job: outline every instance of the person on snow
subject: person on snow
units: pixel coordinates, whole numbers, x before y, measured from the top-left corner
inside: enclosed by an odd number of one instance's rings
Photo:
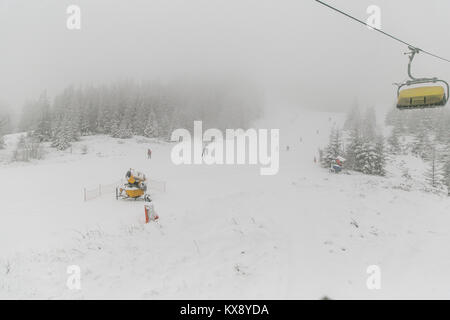
[[[150,159],[151,159],[152,152],[150,148],[148,148],[147,156],[149,160]]]
[[[342,167],[338,164],[336,160],[334,160],[331,165],[331,171],[335,173],[339,173],[342,169]]]
[[[338,173],[342,171],[343,163],[345,160],[345,159],[339,156],[332,162],[331,167],[331,169],[333,172]]]
[[[206,145],[205,147],[203,147],[202,153],[202,157],[205,157],[203,156],[208,155],[208,149]]]

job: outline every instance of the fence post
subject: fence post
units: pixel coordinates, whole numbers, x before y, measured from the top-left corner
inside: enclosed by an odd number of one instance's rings
[[[147,225],[150,221],[149,216],[149,208],[145,205],[144,204],[145,216],[145,222]]]

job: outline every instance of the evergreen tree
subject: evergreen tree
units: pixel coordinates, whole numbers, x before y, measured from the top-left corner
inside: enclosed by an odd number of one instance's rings
[[[140,135],[156,137],[167,139],[175,126],[191,129],[194,120],[201,119],[211,127],[221,128],[240,127],[244,128],[259,114],[260,98],[251,96],[259,94],[256,90],[243,90],[241,84],[235,83],[173,83],[165,85],[158,83],[147,83],[138,85],[132,82],[119,82],[107,86],[79,88],[72,86],[64,90],[50,101],[44,92],[39,99],[25,104],[19,126],[20,130],[29,132],[40,142],[51,141],[62,148],[66,148],[70,142],[78,140],[80,135],[86,135],[99,133],[124,138]]]
[[[4,118],[0,118],[0,149],[3,149],[4,147],[4,138],[3,136],[5,131],[4,129],[6,124],[6,120]]]
[[[372,174],[376,175],[383,176],[386,174],[385,168],[386,162],[386,158],[385,145],[384,138],[380,135],[376,137],[375,149],[376,155],[375,162],[374,162]]]
[[[70,122],[67,117],[63,119],[55,130],[55,133],[53,137],[51,146],[56,148],[57,150],[62,151],[67,149],[72,146],[71,145],[71,141],[75,141],[73,139],[73,129]]]
[[[132,123],[133,123],[132,128],[133,134],[136,135],[142,135],[146,136],[144,132],[145,128],[147,127],[148,117],[148,113],[147,111],[142,104],[142,103],[139,102],[135,110],[135,114]]]
[[[3,149],[5,146],[4,135],[9,133],[13,130],[12,129],[11,123],[9,115],[9,111],[6,105],[0,102],[0,149]]]
[[[349,169],[357,171],[362,171],[362,166],[359,161],[360,157],[357,156],[362,149],[363,139],[359,128],[354,128],[350,133],[349,142],[346,148],[346,165]]]
[[[442,169],[442,184],[446,186],[447,188],[448,194],[450,197],[450,160],[448,157],[443,164]]]
[[[344,130],[353,130],[356,128],[360,128],[361,124],[361,113],[357,103],[355,103],[352,108],[351,108],[347,114],[346,119],[344,123]]]
[[[420,125],[417,129],[417,131],[414,136],[414,140],[413,145],[411,150],[413,154],[422,158],[423,159],[427,160],[430,149],[431,142],[428,131],[423,125]]]
[[[159,124],[159,128],[158,133],[161,138],[168,140],[171,130],[171,125],[170,120],[167,114],[165,112],[161,117]]]
[[[366,109],[362,123],[363,136],[367,139],[371,141],[372,141],[377,138],[376,137],[376,115],[375,110],[373,107]]]
[[[441,167],[442,178],[441,183],[445,186],[447,187],[448,194],[450,197],[450,141],[447,141],[447,142],[442,152],[442,169]]]
[[[131,129],[127,127],[127,122],[125,118],[121,123],[117,130],[113,133],[113,137],[119,138],[122,139],[127,139],[132,137],[133,135],[133,133]]]
[[[45,91],[40,97],[35,106],[39,111],[39,116],[36,128],[33,132],[33,136],[41,142],[50,141],[52,137],[52,120],[50,110],[50,104]]]
[[[361,145],[356,151],[356,159],[358,166],[361,170],[357,170],[365,174],[374,174],[375,170],[375,164],[377,160],[377,153],[376,148],[374,143],[368,141],[364,141]]]
[[[159,126],[157,121],[155,112],[152,110],[148,116],[145,124],[144,131],[144,136],[151,138],[159,137]]]
[[[428,169],[425,174],[426,179],[430,186],[434,188],[438,187],[440,183],[442,180],[441,171],[439,165],[436,148],[433,146],[431,150],[430,159],[430,165]]]
[[[152,121],[151,124],[153,132],[153,137],[160,137],[160,126],[158,121],[154,112],[152,112],[150,117],[152,117]]]
[[[385,170],[386,156],[385,151],[384,140],[381,135],[377,135],[376,117],[374,108],[367,109],[364,115],[364,119],[361,119],[360,113],[357,108],[354,108],[351,113],[349,113],[346,126],[349,133],[348,143],[345,150],[346,160],[346,167],[350,169],[368,174],[379,175],[385,175]]]
[[[361,113],[359,107],[355,104],[348,114],[345,122],[344,127],[349,133],[348,143],[345,151],[346,163],[346,167],[352,170],[360,171],[360,168],[358,164],[356,155],[361,146],[362,140],[362,122]]]
[[[149,116],[146,122],[144,130],[144,136],[151,138],[155,137],[155,126],[154,128],[155,120],[150,116]]]
[[[321,160],[321,163],[323,167],[330,168],[331,164],[338,156],[342,156],[344,152],[343,153],[343,148],[342,135],[339,129],[337,129],[333,128],[330,135],[329,142],[328,146],[325,149],[325,151]]]
[[[115,112],[111,118],[107,126],[109,127],[109,134],[113,137],[117,137],[119,136],[120,122],[120,116],[119,112]]]
[[[400,140],[401,131],[400,130],[398,127],[394,127],[387,141],[389,146],[389,152],[392,154],[399,154],[402,152],[402,148]]]
[[[82,136],[86,136],[92,134],[91,130],[90,129],[90,125],[89,120],[86,114],[81,116],[80,125],[80,135]]]

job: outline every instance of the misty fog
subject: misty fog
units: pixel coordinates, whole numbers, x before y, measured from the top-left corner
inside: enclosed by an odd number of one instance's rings
[[[66,300],[113,299],[176,300],[173,310],[162,300],[165,318],[224,315],[263,316],[254,309],[275,299],[450,299],[450,258],[446,244],[450,242],[450,84],[449,0],[0,0],[0,211],[0,300]],[[291,303],[282,303],[279,309],[293,313],[303,309]],[[413,59],[412,74],[408,74],[408,62]],[[278,318],[271,308],[269,318]]]
[[[45,89],[52,98],[69,85],[102,85],[124,79],[169,81],[176,78],[192,79],[209,77],[224,78],[240,77],[255,83],[263,88],[268,106],[275,107],[281,104],[325,110],[342,110],[356,100],[362,104],[374,106],[394,104],[396,88],[391,84],[406,79],[407,57],[403,55],[407,48],[310,0],[287,0],[282,2],[273,0],[150,0],[79,0],[75,1],[57,0],[0,0],[0,37],[2,44],[0,63],[0,100],[18,114],[26,100],[37,99]],[[450,26],[447,18],[450,3],[444,0],[420,1],[392,1],[330,0],[329,3],[364,20],[368,17],[366,10],[369,5],[376,4],[381,8],[382,29],[406,40],[417,46],[444,56],[450,56],[450,45],[446,40],[446,26]],[[412,72],[420,76],[450,77],[450,65],[425,55],[418,55]],[[81,9],[81,30],[66,29],[67,7],[76,3]]]

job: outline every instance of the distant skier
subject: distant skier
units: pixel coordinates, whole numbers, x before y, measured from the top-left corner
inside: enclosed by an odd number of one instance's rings
[[[286,147],[286,151],[289,151],[290,148],[288,144]]]
[[[202,153],[202,157],[204,157],[204,155],[208,155],[208,149],[205,145],[205,147],[203,147]]]
[[[151,149],[149,148],[147,152],[147,155],[148,159],[151,159],[152,153]]]

